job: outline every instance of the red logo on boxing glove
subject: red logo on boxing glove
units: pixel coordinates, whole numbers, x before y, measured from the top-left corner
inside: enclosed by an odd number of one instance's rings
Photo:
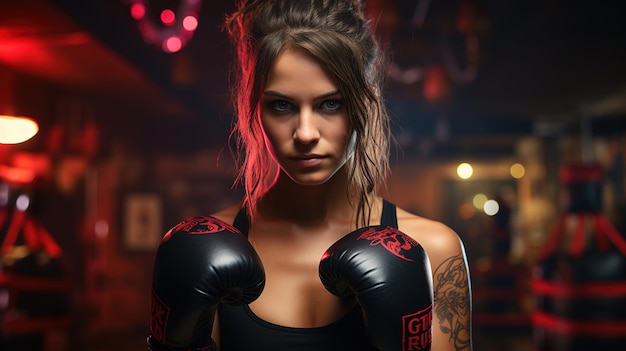
[[[169,307],[163,303],[153,291],[151,298],[151,308],[150,329],[151,335],[158,341],[162,343],[165,341],[165,331],[167,327],[167,324],[170,311]]]
[[[404,256],[403,251],[407,251],[414,247],[419,246],[418,242],[412,238],[396,229],[392,227],[387,227],[381,230],[377,230],[373,228],[364,231],[357,239],[360,240],[366,240],[370,241],[370,246],[382,245],[383,247],[396,256],[407,261],[412,261],[414,260]]]
[[[432,324],[432,304],[426,308],[413,314],[407,315],[402,317],[403,327],[403,351],[430,350],[432,339],[432,332],[431,328]]]
[[[206,216],[200,216],[187,219],[181,222],[168,231],[164,236],[163,241],[167,241],[174,233],[183,232],[194,235],[199,234],[209,234],[226,231],[236,233],[239,231],[230,225],[214,217]]]

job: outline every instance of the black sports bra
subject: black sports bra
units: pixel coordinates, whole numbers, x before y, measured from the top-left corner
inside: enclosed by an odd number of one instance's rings
[[[220,347],[222,351],[268,350],[277,351],[344,351],[349,350],[376,351],[368,342],[364,328],[361,309],[357,306],[343,317],[337,321],[325,326],[312,328],[298,328],[282,326],[266,321],[255,315],[248,305],[236,306],[220,305],[218,312],[220,331]],[[381,218],[381,224],[397,228],[396,206],[383,199],[383,208]],[[243,210],[238,212],[233,225],[247,236],[249,228],[249,220]]]

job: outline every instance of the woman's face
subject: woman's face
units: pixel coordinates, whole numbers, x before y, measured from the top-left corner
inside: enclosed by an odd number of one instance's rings
[[[264,132],[266,145],[281,168],[294,182],[304,185],[315,185],[324,183],[329,179],[346,163],[351,132],[349,127],[347,111],[341,95],[335,82],[316,59],[302,50],[285,49],[277,58],[270,72],[261,100],[261,122]]]

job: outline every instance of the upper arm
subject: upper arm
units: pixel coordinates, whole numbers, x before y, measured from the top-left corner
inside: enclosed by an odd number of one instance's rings
[[[456,233],[448,227],[438,222],[426,221],[419,225],[416,229],[412,228],[413,237],[423,246],[429,258],[433,275],[433,334],[432,351],[472,351],[471,321],[471,286],[468,265],[464,247],[462,242]]]
[[[433,351],[444,350],[471,350],[471,288],[470,279],[466,256],[461,241],[457,238],[456,242],[452,242],[450,251],[444,250],[442,255],[436,255],[432,266],[433,272],[434,304]]]

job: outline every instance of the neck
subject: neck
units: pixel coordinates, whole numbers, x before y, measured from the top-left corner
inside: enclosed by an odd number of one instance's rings
[[[303,225],[316,225],[330,220],[353,221],[355,217],[356,207],[349,200],[347,190],[348,185],[346,172],[341,170],[325,183],[314,186],[301,185],[294,182],[287,176],[281,173],[276,183],[260,202],[259,207],[259,215],[266,219],[294,221]]]

